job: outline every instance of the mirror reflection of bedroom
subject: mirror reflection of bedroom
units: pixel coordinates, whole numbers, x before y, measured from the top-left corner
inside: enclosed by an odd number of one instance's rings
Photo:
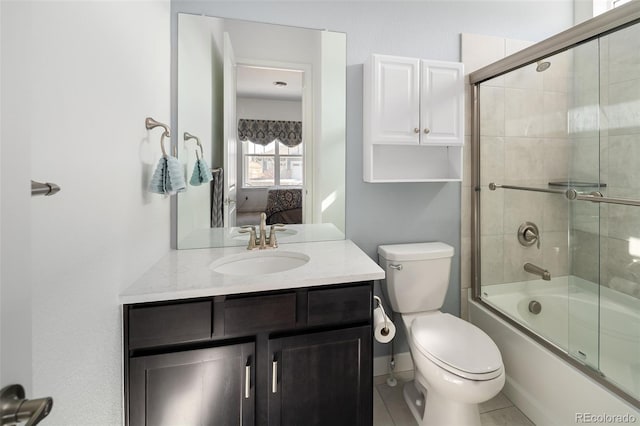
[[[264,212],[267,225],[286,224],[278,243],[343,239],[345,224],[345,201],[346,35],[342,33],[179,13],[177,55],[177,131],[173,141],[186,176],[192,176],[186,190],[177,195],[174,232],[176,248],[181,249],[246,245],[250,237],[241,231],[241,226],[258,225]],[[212,170],[209,178],[195,171]]]
[[[238,126],[237,133],[237,193],[236,226],[253,225],[260,222],[260,214],[265,212],[267,224],[303,224],[304,150],[302,109],[304,70],[236,64],[236,114]]]

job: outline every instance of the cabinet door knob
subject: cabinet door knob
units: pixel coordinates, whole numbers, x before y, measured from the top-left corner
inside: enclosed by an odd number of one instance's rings
[[[414,128],[414,132],[417,133],[421,132],[420,131],[420,129],[418,128]]]
[[[430,133],[430,129],[429,128],[425,128],[424,131],[425,134],[429,134]]]

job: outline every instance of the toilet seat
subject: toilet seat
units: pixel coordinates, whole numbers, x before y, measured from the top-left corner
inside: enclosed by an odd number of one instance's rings
[[[411,338],[417,350],[423,355],[440,367],[454,374],[467,379],[481,381],[494,379],[502,373],[503,367],[500,353],[494,342],[481,330],[468,322],[448,314],[438,312],[418,316],[411,322]]]

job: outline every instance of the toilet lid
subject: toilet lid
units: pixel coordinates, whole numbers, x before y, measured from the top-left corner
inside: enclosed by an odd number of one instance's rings
[[[502,361],[500,353],[497,347],[490,337],[477,327],[449,314],[440,313],[436,314],[420,316],[413,321],[411,325],[412,340],[419,351],[438,365],[454,374],[473,380],[489,380],[498,376],[502,373]]]

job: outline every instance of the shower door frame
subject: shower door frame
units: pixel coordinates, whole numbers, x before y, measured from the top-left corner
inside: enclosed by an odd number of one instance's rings
[[[509,317],[482,300],[481,295],[480,204],[480,84],[483,82],[582,44],[640,22],[640,1],[633,1],[575,26],[567,30],[475,71],[469,74],[469,83],[471,87],[471,175],[472,180],[471,203],[471,255],[472,299],[502,319],[594,380],[634,406],[640,408],[640,400],[622,390],[605,378],[602,373],[578,361],[559,347]]]

